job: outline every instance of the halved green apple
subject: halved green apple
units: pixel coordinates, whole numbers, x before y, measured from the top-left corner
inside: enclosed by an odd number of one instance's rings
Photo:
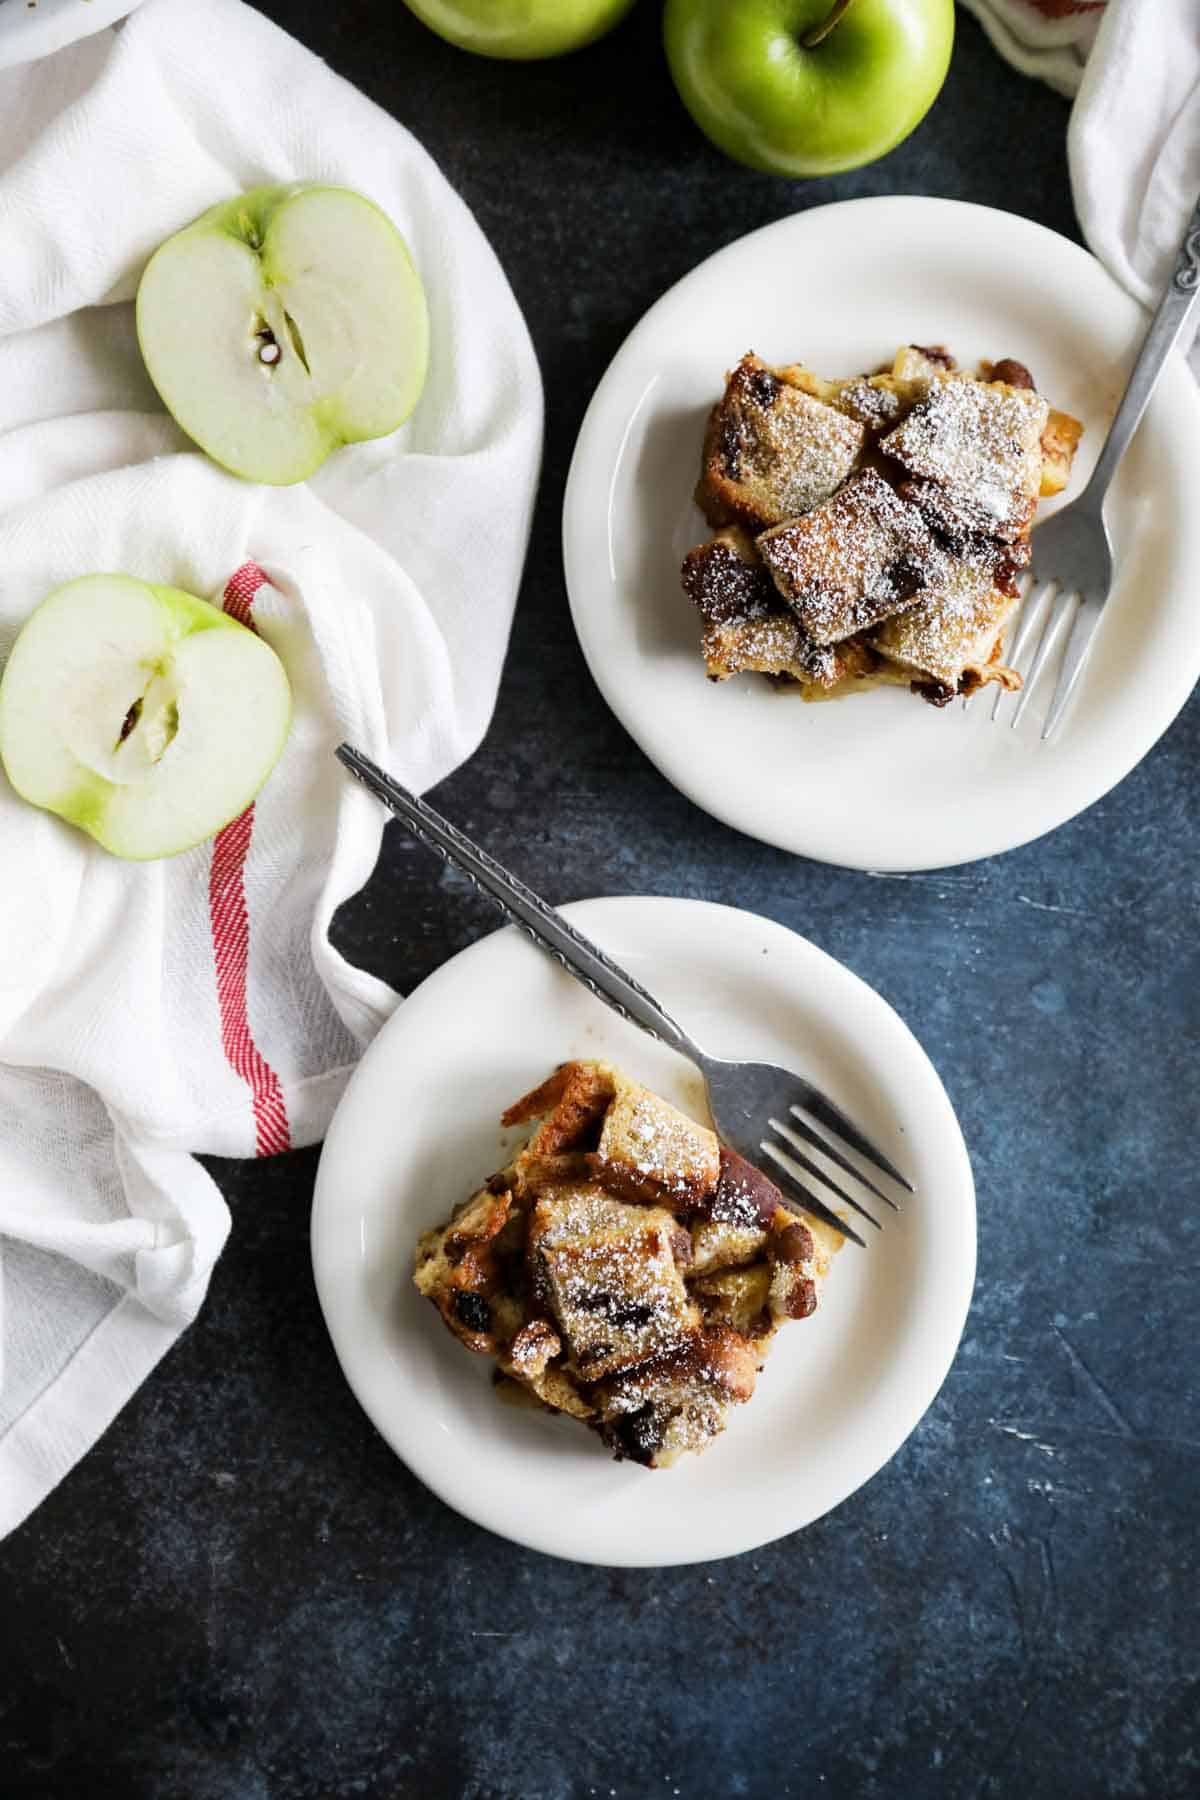
[[[289,729],[292,696],[282,663],[267,643],[233,618],[189,593],[122,575],[92,575],[69,582],[49,595],[25,622],[0,679],[0,759],[15,790],[27,800],[75,824],[117,856],[141,860],[173,855],[204,841],[249,806],[279,757]]]
[[[136,297],[137,332],[145,365],[166,407],[184,431],[214,460],[247,479],[279,486],[311,476],[335,447],[390,434],[410,415],[422,391],[427,368],[429,331],[424,289],[400,232],[376,205],[354,192],[331,186],[299,184],[258,188],[213,208],[161,245],[145,268]]]

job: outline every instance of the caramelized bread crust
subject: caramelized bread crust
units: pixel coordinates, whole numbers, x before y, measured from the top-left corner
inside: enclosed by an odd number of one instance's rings
[[[609,1064],[566,1062],[503,1114],[505,1126],[540,1122],[510,1163],[419,1244],[413,1281],[468,1350],[493,1357],[501,1394],[575,1417],[595,1429],[614,1454],[658,1469],[705,1447],[723,1429],[734,1406],[746,1403],[778,1327],[810,1314],[839,1238],[830,1230],[821,1240],[787,1208],[771,1180],[719,1142],[714,1133]]]

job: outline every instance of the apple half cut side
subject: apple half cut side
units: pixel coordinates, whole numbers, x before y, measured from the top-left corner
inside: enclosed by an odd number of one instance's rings
[[[421,394],[428,364],[429,328],[424,288],[400,233],[384,213],[365,197],[338,187],[299,184],[258,188],[214,207],[158,247],[143,273],[135,303],[138,338],[146,368],[165,406],[186,434],[214,460],[242,478],[286,486],[309,477],[340,445],[389,435],[409,417]]]
[[[291,693],[283,665],[269,645],[243,625],[195,595],[121,575],[96,574],[71,581],[48,596],[26,620],[0,678],[0,759],[12,785],[23,798],[81,828],[118,857],[142,860],[175,855],[209,838],[250,805],[285,746],[291,715]]]

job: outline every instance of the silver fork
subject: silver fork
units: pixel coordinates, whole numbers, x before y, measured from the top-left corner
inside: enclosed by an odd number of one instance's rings
[[[1041,673],[1070,623],[1054,696],[1041,733],[1043,742],[1054,733],[1077,685],[1112,584],[1113,556],[1102,506],[1114,473],[1138,426],[1167,359],[1180,338],[1200,295],[1200,202],[1198,198],[1181,243],[1175,269],[1148,331],[1088,485],[1076,500],[1035,529],[1031,540],[1034,580],[1027,592],[1018,633],[1007,661],[1016,669],[1041,620],[1041,635],[1009,725],[1017,726]],[[992,720],[997,717],[1006,691],[1000,688],[993,703]]]
[[[861,1236],[805,1183],[804,1176],[820,1183],[877,1229],[882,1227],[870,1211],[807,1153],[813,1149],[896,1211],[897,1202],[810,1122],[814,1119],[888,1179],[913,1194],[914,1186],[876,1145],[812,1082],[772,1064],[719,1060],[700,1049],[646,989],[542,899],[458,829],[353,747],[343,743],[336,752],[343,764],[391,810],[421,842],[454,864],[545,952],[621,1016],[687,1057],[704,1076],[710,1108],[722,1140],[753,1164],[765,1153],[773,1163],[773,1176],[792,1210],[812,1213],[864,1248]]]

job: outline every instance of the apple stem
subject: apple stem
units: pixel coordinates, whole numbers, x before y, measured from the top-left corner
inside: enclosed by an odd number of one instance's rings
[[[822,23],[814,27],[799,40],[804,48],[815,48],[833,31],[844,15],[853,0],[835,0],[831,10]]]

